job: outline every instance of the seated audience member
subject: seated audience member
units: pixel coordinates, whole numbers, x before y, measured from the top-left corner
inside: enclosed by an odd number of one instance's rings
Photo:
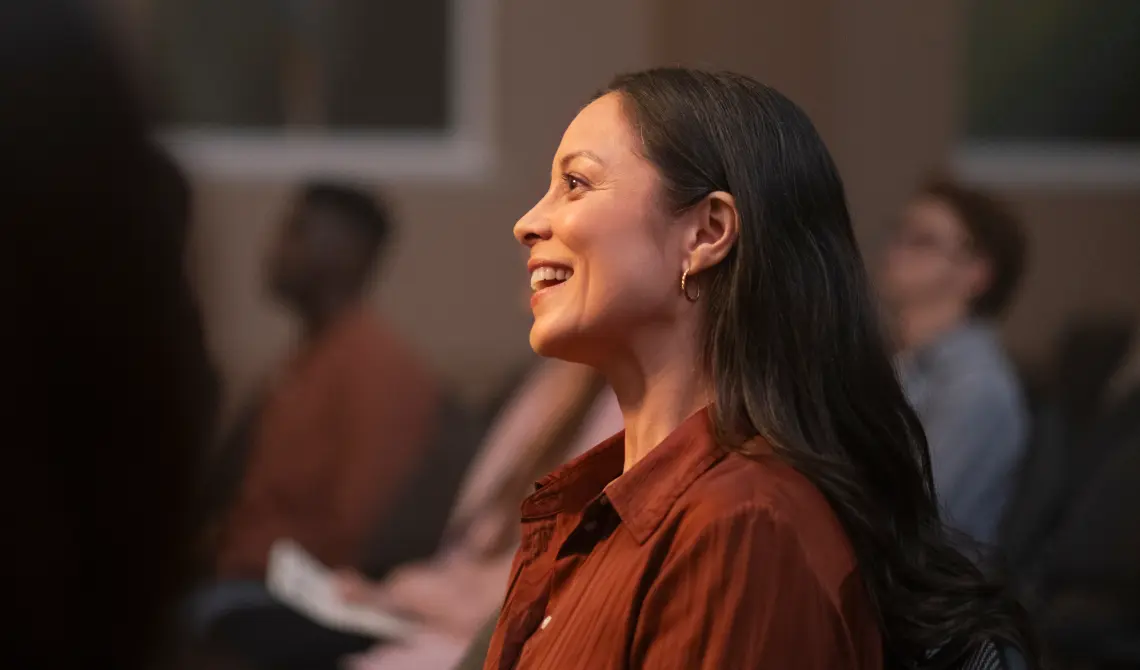
[[[381,643],[366,655],[352,658],[352,667],[427,670],[451,668],[498,608],[506,589],[509,570],[517,543],[517,508],[537,478],[620,430],[622,416],[612,393],[592,369],[556,360],[545,360],[531,371],[497,417],[462,488],[449,525],[449,540],[433,559],[400,568],[379,583],[365,581],[351,572],[339,576],[347,601],[398,611],[419,621],[423,630],[409,642]]]
[[[1017,221],[1001,204],[981,193],[947,181],[933,181],[921,188],[907,206],[889,242],[880,276],[881,289],[900,348],[899,361],[904,388],[919,416],[927,436],[938,499],[949,524],[983,545],[993,544],[1025,445],[1028,419],[1023,396],[1015,371],[1000,343],[993,321],[1001,317],[1013,297],[1024,263],[1024,241]]]
[[[0,226],[0,294],[5,307],[4,378],[9,390],[2,405],[6,452],[0,507],[4,507],[5,573],[12,579],[3,599],[12,616],[5,626],[4,667],[103,668],[142,670],[166,662],[169,628],[186,584],[193,465],[211,433],[216,397],[216,381],[204,348],[200,318],[184,268],[190,190],[181,172],[153,140],[127,72],[90,3],[69,0],[0,3],[0,144],[4,158]]]
[[[315,182],[304,189],[284,227],[268,267],[273,294],[298,317],[302,326],[302,342],[270,387],[250,432],[250,447],[234,499],[221,518],[213,579],[197,592],[191,604],[196,630],[205,630],[220,615],[231,609],[272,602],[263,583],[271,544],[282,538],[293,539],[326,565],[355,566],[376,519],[399,492],[401,482],[416,470],[430,436],[439,394],[427,367],[402,339],[376,316],[367,301],[368,282],[389,234],[389,218],[371,196],[343,186]]]

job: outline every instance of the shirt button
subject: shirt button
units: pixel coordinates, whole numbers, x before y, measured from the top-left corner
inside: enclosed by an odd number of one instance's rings
[[[597,527],[597,523],[592,520],[584,523],[582,528],[588,532],[593,532]]]
[[[552,621],[552,617],[548,615],[542,621],[540,625],[540,629],[545,630]]]

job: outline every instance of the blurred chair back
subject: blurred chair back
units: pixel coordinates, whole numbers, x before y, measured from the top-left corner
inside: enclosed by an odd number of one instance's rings
[[[1069,326],[1062,337],[1052,363],[1052,373],[1046,390],[1041,391],[1032,426],[1029,448],[1020,470],[1014,496],[1009,503],[1003,523],[1002,546],[1014,582],[1030,577],[1023,572],[1040,556],[1043,542],[1055,522],[1068,495],[1102,460],[1094,448],[1085,444],[1082,436],[1094,417],[1109,378],[1127,352],[1132,326],[1124,321],[1079,319]]]
[[[225,430],[216,446],[202,454],[200,510],[204,521],[209,522],[228,507],[244,476],[255,436],[265,403],[266,397],[265,388],[254,393]]]

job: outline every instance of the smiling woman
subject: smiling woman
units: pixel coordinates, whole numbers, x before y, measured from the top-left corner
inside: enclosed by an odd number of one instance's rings
[[[1019,609],[950,544],[937,513],[923,433],[899,386],[880,329],[835,166],[807,116],[781,94],[744,76],[661,68],[618,78],[571,122],[556,153],[548,192],[514,227],[515,237],[529,250],[534,321],[529,340],[538,353],[593,366],[607,378],[621,405],[626,430],[541,481],[522,509],[523,540],[485,666],[488,670],[567,668],[872,668],[954,664],[994,638],[1024,647]]]

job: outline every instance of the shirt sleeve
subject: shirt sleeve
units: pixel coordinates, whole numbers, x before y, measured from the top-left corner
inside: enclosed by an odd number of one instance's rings
[[[808,670],[859,667],[853,657],[852,638],[839,605],[828,596],[808,561],[793,530],[777,520],[766,509],[745,509],[705,526],[695,539],[674,544],[644,602],[635,635],[631,668],[660,670],[698,670],[794,668]]]

